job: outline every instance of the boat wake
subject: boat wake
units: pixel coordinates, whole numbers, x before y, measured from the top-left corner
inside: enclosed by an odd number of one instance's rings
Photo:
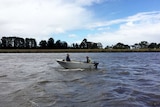
[[[84,69],[78,68],[76,69],[58,69],[61,71],[65,71],[63,72],[68,71],[84,71]]]

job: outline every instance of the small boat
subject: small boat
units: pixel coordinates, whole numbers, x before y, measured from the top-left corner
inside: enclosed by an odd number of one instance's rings
[[[80,69],[78,68],[83,69],[97,69],[99,63],[95,62],[93,63],[89,63],[78,61],[67,61],[59,59],[55,60],[63,67],[67,69]]]

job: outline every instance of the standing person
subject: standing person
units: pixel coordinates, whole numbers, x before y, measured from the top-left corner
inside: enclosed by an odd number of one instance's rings
[[[70,54],[67,54],[66,59],[66,61],[71,61],[69,55]]]
[[[92,61],[90,59],[87,55],[86,57],[87,61],[85,62],[89,63]]]

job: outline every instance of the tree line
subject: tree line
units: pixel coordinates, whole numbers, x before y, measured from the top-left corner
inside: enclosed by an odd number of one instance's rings
[[[160,49],[160,43],[156,43],[154,42],[150,43],[146,41],[142,41],[139,43],[135,43],[135,44],[130,46],[130,45],[125,44],[121,43],[120,42],[115,45],[111,46],[106,46],[105,49]]]
[[[0,48],[3,49],[39,49],[37,48],[46,49],[65,49],[69,48],[67,42],[59,40],[58,40],[55,42],[53,38],[49,38],[48,41],[44,40],[42,40],[38,43],[40,44],[37,44],[36,39],[32,38],[24,38],[26,39],[19,37],[2,37],[0,41]]]
[[[100,47],[100,46],[98,45],[102,43],[98,43],[88,42],[87,39],[83,39],[86,41],[80,44],[76,43],[73,43],[70,47],[66,41],[57,40],[56,42],[53,38],[49,38],[48,40],[41,40],[37,45],[36,39],[32,38],[24,38],[26,39],[19,37],[2,37],[0,41],[0,48],[3,49],[96,49]]]
[[[81,44],[75,43],[73,43],[70,47],[66,41],[57,40],[56,42],[53,38],[49,38],[48,40],[41,40],[37,45],[36,39],[32,38],[28,38],[14,37],[2,37],[0,41],[0,48],[3,49],[95,49],[102,48],[102,47],[101,43],[98,43],[88,42],[87,39],[84,39]],[[121,43],[120,42],[114,45],[110,46],[106,46],[105,49],[148,49],[160,49],[160,43],[149,43],[146,41],[141,41],[140,43],[136,43],[133,45],[129,45]]]
[[[18,48],[18,49],[29,48],[36,48],[37,46],[36,40],[32,38],[24,38],[26,39],[19,37],[2,37],[0,43],[0,48],[5,49]]]

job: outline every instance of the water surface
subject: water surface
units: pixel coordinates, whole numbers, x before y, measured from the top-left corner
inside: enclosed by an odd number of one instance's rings
[[[0,103],[1,107],[159,107],[160,105],[160,54],[158,53],[70,53],[71,60],[77,60],[84,61],[86,56],[90,56],[94,61],[99,61],[99,67],[97,70],[67,69],[62,68],[56,61],[57,57],[59,60],[60,58],[64,59],[66,55],[65,53],[1,53],[0,56]]]

